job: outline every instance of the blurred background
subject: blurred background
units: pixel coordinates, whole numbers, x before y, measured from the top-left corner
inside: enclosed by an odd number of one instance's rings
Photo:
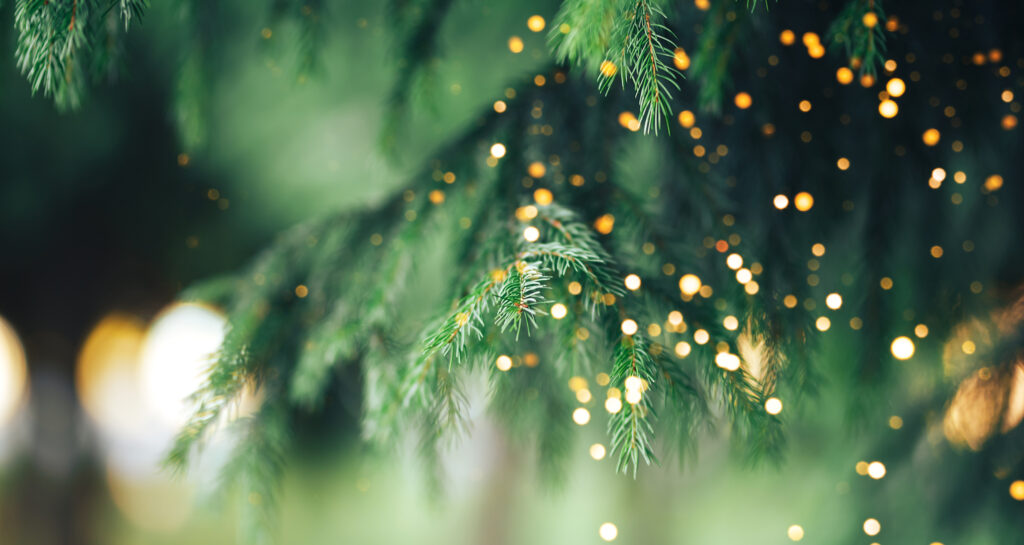
[[[517,78],[550,62],[543,33],[530,32],[525,22],[536,13],[550,21],[556,6],[549,2],[459,2],[448,22],[460,32],[444,32],[434,112],[407,120],[400,160],[382,154],[377,141],[394,73],[383,10],[373,2],[351,2],[331,13],[321,55],[329,60],[315,77],[295,77],[289,27],[268,27],[245,2],[227,1],[215,8],[233,14],[219,42],[231,46],[215,53],[200,147],[173,95],[187,40],[172,2],[156,2],[130,38],[128,61],[117,83],[97,87],[78,112],[59,114],[48,99],[33,96],[13,62],[12,2],[0,7],[0,189],[0,542],[23,544],[220,544],[236,538],[233,510],[217,491],[217,473],[229,440],[212,441],[195,471],[177,478],[160,469],[160,460],[187,414],[182,398],[197,387],[199,370],[220,341],[224,317],[217,308],[173,301],[192,282],[240,267],[283,229],[313,216],[377,204],[400,187],[440,143],[460,133]],[[636,480],[617,475],[605,454],[603,425],[581,426],[564,483],[544,483],[521,445],[512,444],[483,413],[483,379],[472,397],[474,433],[448,453],[443,495],[428,486],[410,446],[399,446],[391,456],[366,455],[351,414],[328,418],[326,425],[348,427],[337,442],[298,453],[291,459],[281,498],[282,543],[599,543],[610,538],[622,543],[951,543],[990,544],[1024,543],[1020,520],[1024,486],[1007,473],[994,480],[967,449],[952,449],[934,415],[919,411],[920,399],[945,395],[949,387],[923,379],[922,368],[941,360],[941,345],[894,371],[885,400],[866,404],[862,426],[849,426],[845,408],[823,402],[843,391],[842,382],[826,383],[816,400],[791,409],[789,456],[782,467],[747,469],[730,461],[725,432],[702,440],[700,457],[681,469],[672,462],[641,470]],[[820,364],[828,371],[857,340],[840,332],[823,344]],[[944,473],[979,476],[970,488],[936,477]],[[957,497],[973,503],[969,511],[956,508]]]

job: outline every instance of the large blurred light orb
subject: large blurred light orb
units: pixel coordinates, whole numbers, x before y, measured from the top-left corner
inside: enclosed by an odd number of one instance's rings
[[[86,413],[102,428],[113,432],[134,433],[145,424],[145,416],[138,390],[138,361],[145,334],[144,323],[138,318],[122,314],[111,314],[100,321],[89,334],[79,353],[75,379],[79,399]]]
[[[176,428],[186,423],[190,413],[190,407],[185,399],[200,387],[205,373],[212,363],[224,337],[226,322],[224,315],[209,306],[195,304],[179,303],[170,306],[160,313],[151,326],[144,343],[141,356],[141,374],[142,388],[147,400],[162,421]]]
[[[2,428],[13,418],[25,399],[27,372],[25,353],[21,343],[12,326],[0,316],[0,428]]]

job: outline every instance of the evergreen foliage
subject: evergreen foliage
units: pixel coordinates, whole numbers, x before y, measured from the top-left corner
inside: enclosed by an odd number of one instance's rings
[[[810,95],[847,104],[843,111],[872,111],[875,91],[860,96],[807,79],[811,61],[793,61],[793,69],[766,79],[750,51],[775,40],[788,23],[731,2],[715,2],[706,12],[657,0],[565,0],[553,20],[548,41],[557,64],[544,72],[551,83],[516,82],[505,111],[489,111],[396,194],[374,210],[315,219],[284,234],[242,271],[195,287],[182,297],[216,303],[227,310],[230,327],[202,388],[193,397],[196,410],[167,457],[169,465],[182,471],[228,409],[247,391],[257,390],[265,401],[260,410],[237,424],[243,436],[228,470],[255,511],[250,524],[263,537],[290,442],[287,418],[319,410],[330,387],[354,368],[362,383],[341,385],[361,402],[362,437],[379,446],[416,433],[426,461],[435,465],[443,442],[466,431],[464,381],[473,372],[488,376],[491,412],[513,433],[533,442],[547,475],[557,476],[572,437],[573,393],[564,387],[575,377],[602,371],[621,408],[608,416],[608,438],[619,471],[633,475],[671,450],[691,457],[700,438],[720,425],[729,429],[736,454],[751,464],[777,461],[785,454],[784,418],[765,410],[765,402],[784,393],[788,401],[813,395],[824,374],[850,384],[847,402],[853,421],[894,365],[887,345],[902,326],[897,303],[877,285],[899,266],[898,286],[920,281],[930,288],[900,296],[931,320],[932,339],[957,332],[959,319],[986,312],[993,301],[977,297],[972,281],[996,282],[997,264],[980,273],[965,254],[946,255],[954,265],[936,272],[933,258],[891,242],[892,233],[904,231],[954,247],[963,243],[967,227],[985,226],[1005,189],[987,185],[961,198],[954,222],[920,227],[949,196],[923,189],[922,174],[893,168],[894,149],[941,159],[951,153],[920,145],[922,131],[943,121],[923,105],[903,105],[904,129],[878,128],[879,118],[862,115],[812,122],[733,110],[669,134],[642,140],[629,131],[657,132],[672,119],[674,102],[720,114],[733,91],[759,86],[758,100],[792,104]],[[101,34],[117,38],[144,13],[145,1],[17,0],[18,63],[34,90],[53,96],[59,108],[79,105],[88,79],[114,63],[98,46]],[[401,119],[427,90],[440,32],[452,0],[397,0],[389,3],[399,66],[382,141],[393,146]],[[850,0],[845,6],[810,16],[863,74],[877,75],[886,50],[885,17],[877,0]],[[192,0],[181,7],[196,37],[181,69],[177,112],[185,146],[202,145],[206,71],[203,59],[212,7]],[[814,303],[839,285],[853,293],[842,305],[866,340],[856,361],[830,362],[821,357],[814,338],[842,320]],[[423,295],[410,287],[421,264],[437,251],[451,267],[443,304],[427,327],[411,322],[405,310]],[[298,73],[315,73],[326,5],[275,0],[273,17],[292,17],[303,28]],[[853,159],[863,170],[858,184],[838,184],[833,173],[810,171],[805,154],[835,155],[839,131],[874,136]],[[993,77],[969,88],[986,124],[1000,111],[992,98],[1004,84]],[[999,377],[1009,376],[1021,343],[1009,331],[990,353]],[[824,252],[807,255],[814,242],[843,238],[855,249],[847,259],[821,270]],[[809,191],[816,199],[814,214],[772,208],[773,195]],[[997,172],[1005,150],[1019,149],[1020,137],[1010,134],[971,160]],[[686,82],[674,64],[677,38],[697,43]],[[957,140],[980,142],[992,133],[993,124],[960,129]],[[684,272],[704,280],[691,289],[680,284]],[[739,149],[744,157],[728,167],[715,166]],[[623,288],[628,273],[643,279],[639,289]],[[616,122],[636,109],[638,126]],[[433,236],[450,242],[441,251],[428,243]],[[733,253],[743,258],[740,267],[722,262]],[[941,408],[945,400],[933,400],[920,413]],[[555,303],[566,306],[564,316],[552,315]],[[904,211],[895,202],[924,203]],[[865,26],[866,14],[875,14],[877,25]],[[984,254],[994,264],[999,248]],[[505,357],[511,370],[494,365]],[[499,142],[504,153],[487,153]]]

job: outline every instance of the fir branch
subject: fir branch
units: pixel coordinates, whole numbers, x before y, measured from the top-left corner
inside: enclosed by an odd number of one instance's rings
[[[496,321],[503,332],[509,329],[514,329],[517,340],[524,322],[528,333],[531,326],[536,327],[536,316],[539,311],[537,307],[546,301],[540,293],[545,287],[544,281],[548,278],[539,270],[537,262],[517,261],[509,271],[508,276],[497,295],[496,316]]]
[[[609,418],[610,454],[614,456],[617,452],[617,470],[626,473],[632,470],[634,478],[641,459],[648,464],[656,460],[651,444],[654,432],[652,423],[655,417],[650,397],[655,384],[657,368],[647,350],[646,341],[641,335],[623,336],[615,351],[610,384],[614,384],[623,394],[622,409]],[[635,403],[628,402],[629,386],[628,382],[640,382],[640,399]]]
[[[640,107],[639,122],[645,133],[652,132],[657,133],[663,120],[668,126],[672,115],[671,98],[672,90],[678,91],[677,72],[670,69],[668,62],[673,58],[673,48],[674,35],[662,22],[666,16],[653,0],[636,0],[632,5],[620,8],[620,18],[611,31],[606,59],[613,64],[603,66],[598,79],[599,87],[606,94],[617,77],[624,86],[628,82],[632,84]]]
[[[886,47],[883,29],[885,17],[880,0],[850,0],[830,26],[827,35],[833,47],[843,49],[851,67],[859,70],[862,75],[875,76],[879,66],[883,63]],[[874,16],[874,24],[869,27],[865,21],[865,17]]]

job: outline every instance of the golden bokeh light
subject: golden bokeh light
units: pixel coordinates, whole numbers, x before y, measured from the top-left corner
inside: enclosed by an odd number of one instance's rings
[[[505,355],[501,355],[497,357],[495,364],[497,368],[501,371],[508,371],[512,368],[513,362],[509,356]]]
[[[674,50],[673,58],[676,68],[680,70],[685,70],[689,68],[690,64],[690,59],[686,52],[683,48],[679,47]]]
[[[937,145],[940,139],[940,133],[937,129],[933,128],[929,128],[923,133],[922,138],[923,143],[927,146],[931,147]]]
[[[873,518],[870,518],[865,520],[863,524],[863,531],[869,536],[874,536],[878,534],[881,530],[881,526],[878,520]]]
[[[838,310],[842,305],[842,296],[837,293],[830,293],[826,298],[826,306],[833,310]]]
[[[906,84],[902,79],[898,78],[892,78],[887,82],[886,87],[886,92],[892,97],[898,98],[904,94],[906,90]]]
[[[533,15],[527,19],[527,26],[530,31],[535,32],[539,32],[543,31],[546,25],[546,21],[542,16],[538,15]]]
[[[799,541],[803,539],[804,535],[804,529],[799,525],[791,525],[787,531],[787,536],[793,541]]]
[[[772,397],[765,401],[765,408],[766,412],[772,415],[776,415],[780,414],[783,408],[783,404],[781,400],[775,397]]]
[[[25,352],[21,342],[14,329],[4,318],[0,316],[0,428],[4,427],[20,410],[27,398],[27,386],[28,376]]]
[[[898,113],[898,107],[897,103],[889,99],[887,99],[880,102],[878,109],[880,115],[885,118],[891,118],[895,117]]]
[[[508,47],[511,52],[515,54],[522,52],[524,48],[524,44],[521,38],[517,36],[511,36],[508,41]]]
[[[854,73],[850,68],[846,67],[840,67],[836,73],[836,78],[839,83],[843,85],[847,85],[853,82],[854,77]]]
[[[89,334],[79,353],[75,379],[78,396],[87,415],[104,428],[131,433],[143,425],[143,413],[137,409],[143,400],[138,399],[139,359],[145,336],[145,327],[141,320],[124,314],[111,314],[100,321]]]
[[[814,199],[810,193],[806,192],[798,192],[794,198],[794,205],[799,211],[804,212],[809,211],[813,207]]]
[[[589,451],[590,456],[595,460],[601,460],[605,457],[606,453],[606,449],[604,445],[600,443],[595,443],[590,446]]]
[[[634,274],[630,274],[625,277],[624,282],[626,288],[632,291],[638,290],[641,286],[641,279],[638,275]]]
[[[540,236],[540,233],[538,228],[534,226],[529,226],[524,229],[523,234],[524,239],[529,242],[534,242],[538,240]]]
[[[567,308],[564,304],[560,303],[555,303],[551,308],[551,315],[554,319],[559,320],[563,319],[567,314]]]
[[[878,461],[874,461],[869,463],[867,467],[867,475],[871,478],[877,480],[882,479],[886,474],[886,468],[884,464]]]
[[[490,151],[491,156],[497,159],[503,158],[506,154],[506,147],[501,143],[496,143],[491,146]]]
[[[746,92],[740,92],[734,97],[734,102],[737,107],[741,109],[745,109],[749,108],[752,104],[752,98],[750,94]]]
[[[786,195],[782,194],[777,194],[773,199],[773,204],[777,209],[782,210],[786,208],[789,204],[789,199]]]
[[[698,293],[702,285],[702,283],[699,277],[693,274],[684,274],[679,281],[679,286],[682,293],[687,296],[693,296]]]
[[[892,341],[891,346],[891,352],[895,358],[902,360],[906,360],[910,358],[914,355],[915,349],[914,343],[909,337],[903,336],[899,336]]]
[[[572,418],[574,422],[578,425],[582,426],[587,424],[590,420],[590,414],[588,410],[581,407],[574,410],[572,414]]]
[[[621,324],[621,328],[622,332],[626,335],[634,335],[638,330],[638,323],[631,319],[624,319]]]
[[[675,346],[674,350],[677,356],[684,358],[689,355],[692,349],[690,343],[683,341],[679,341]]]

